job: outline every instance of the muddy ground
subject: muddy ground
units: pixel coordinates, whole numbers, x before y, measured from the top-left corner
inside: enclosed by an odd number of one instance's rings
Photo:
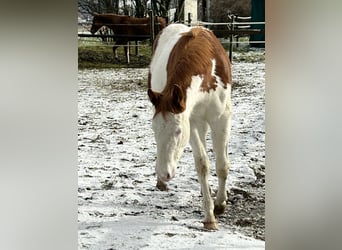
[[[78,193],[79,249],[220,249],[229,248],[263,249],[265,237],[265,69],[264,62],[233,62],[233,78],[234,86],[232,95],[233,109],[232,130],[229,151],[231,166],[227,185],[228,193],[228,204],[226,212],[218,218],[220,230],[216,232],[208,232],[202,229],[203,213],[201,207],[200,189],[195,170],[190,146],[187,146],[178,166],[176,176],[170,183],[168,192],[161,192],[155,187],[156,181],[154,170],[156,147],[151,126],[152,109],[146,94],[147,68],[129,69],[90,69],[78,70],[79,90],[78,94],[79,112],[78,123],[79,129],[78,140],[79,164],[78,168],[79,184]],[[217,187],[214,166],[214,157],[210,136],[208,135],[208,154],[212,165],[210,180],[214,192]],[[253,57],[253,53],[259,56],[263,51],[250,52],[249,56]]]

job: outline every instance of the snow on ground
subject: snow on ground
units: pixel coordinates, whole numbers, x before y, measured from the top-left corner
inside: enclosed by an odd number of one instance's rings
[[[200,191],[190,147],[186,147],[185,151],[179,163],[176,176],[169,184],[170,191],[166,192],[159,191],[155,186],[156,182],[154,171],[156,147],[151,126],[152,110],[146,94],[147,69],[88,69],[79,71],[79,91],[78,95],[79,111],[78,157],[79,161],[78,172],[78,199],[79,249],[264,249],[265,241],[250,237],[241,222],[241,215],[229,211],[230,205],[239,197],[232,192],[227,192],[230,196],[226,216],[218,219],[220,230],[215,232],[203,231]],[[231,167],[227,187],[229,191],[244,187],[250,189],[258,180],[257,172],[264,171],[265,152],[264,103],[264,63],[237,63],[233,64],[233,78],[235,86],[233,92],[233,117],[230,153]],[[208,154],[212,164],[212,175],[209,180],[214,190],[217,186],[217,179],[214,175],[214,155],[212,150],[210,137],[208,135]],[[264,184],[249,192],[258,192],[258,197],[264,199]],[[231,220],[239,222],[234,225],[230,224]],[[243,198],[240,206],[244,206]],[[255,229],[249,224],[251,230]]]

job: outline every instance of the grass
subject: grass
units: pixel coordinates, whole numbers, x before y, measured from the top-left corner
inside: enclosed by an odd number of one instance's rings
[[[122,47],[117,48],[116,52],[117,50],[119,60],[114,59],[113,50],[112,51],[113,45],[112,43],[107,44],[98,40],[91,39],[83,40],[82,38],[78,45],[78,67],[82,69],[83,68],[125,68],[129,67],[133,68],[142,67],[146,67],[149,65],[151,58],[151,47],[148,41],[144,42],[139,42],[138,48],[139,52],[138,56],[135,55],[135,51],[134,42],[131,43],[130,52],[130,64],[126,64],[126,58],[124,52],[124,48]]]
[[[103,42],[95,38],[79,39],[78,48],[78,65],[79,69],[88,68],[141,68],[148,67],[151,59],[151,47],[149,41],[139,42],[139,55],[135,56],[135,51],[134,42],[131,43],[130,64],[127,65],[123,47],[119,47],[117,50],[119,60],[114,59],[112,48],[113,48],[113,43],[109,44]],[[251,49],[248,44],[242,44],[237,47],[233,44],[233,62],[263,62],[265,59],[265,49]],[[224,48],[229,51],[229,43],[223,43]],[[249,41],[242,38],[238,41]]]

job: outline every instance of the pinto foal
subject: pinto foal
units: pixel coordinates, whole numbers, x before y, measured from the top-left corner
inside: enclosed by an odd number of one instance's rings
[[[156,172],[157,176],[157,187],[162,190],[167,190],[166,182],[175,176],[176,166],[185,146],[189,141],[192,148],[197,173],[203,197],[203,206],[205,217],[203,222],[206,229],[219,229],[215,216],[224,212],[227,198],[226,189],[226,181],[229,169],[229,161],[227,151],[231,122],[231,65],[226,52],[214,34],[206,28],[200,27],[190,27],[180,24],[171,24],[162,30],[154,44],[154,51],[149,71],[148,84],[148,96],[155,109],[152,124],[157,146]],[[210,126],[216,160],[216,173],[218,177],[218,190],[215,201],[211,198],[210,188],[208,183],[209,167],[210,163],[207,155],[205,137]]]

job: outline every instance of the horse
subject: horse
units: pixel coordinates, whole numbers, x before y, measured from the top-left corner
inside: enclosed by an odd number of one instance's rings
[[[227,195],[225,187],[230,165],[227,152],[231,126],[231,87],[232,83],[231,64],[226,52],[213,32],[203,27],[189,27],[182,24],[170,24],[159,33],[153,45],[153,53],[148,74],[147,92],[154,114],[152,120],[152,128],[156,142],[157,152],[156,164],[157,188],[162,191],[168,190],[167,184],[175,175],[176,167],[185,147],[189,141],[193,152],[195,166],[203,198],[202,205],[205,215],[203,223],[206,230],[217,230],[218,226],[215,216],[223,213],[226,206]],[[218,179],[218,189],[215,201],[213,201],[208,181],[209,169],[209,160],[206,150],[206,135],[210,126],[213,146],[216,157],[216,172]]]
[[[94,35],[102,26],[106,26],[111,29],[114,33],[116,37],[116,41],[113,48],[114,59],[119,59],[116,53],[116,49],[121,46],[124,46],[124,49],[126,58],[126,62],[129,63],[129,50],[126,45],[130,41],[140,41],[148,39],[151,37],[150,17],[144,18],[137,18],[129,16],[124,15],[110,14],[103,14],[93,13],[93,20],[90,32]],[[166,26],[166,20],[160,16],[156,18],[157,21],[155,27],[155,35]]]

